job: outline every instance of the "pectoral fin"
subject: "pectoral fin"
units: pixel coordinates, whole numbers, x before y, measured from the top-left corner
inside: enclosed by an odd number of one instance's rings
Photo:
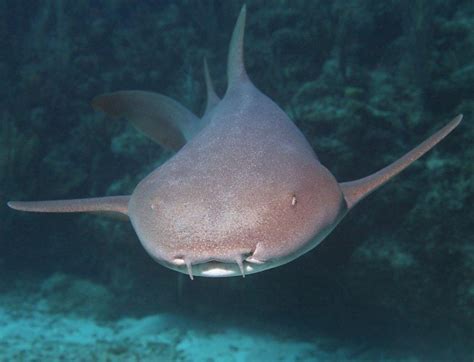
[[[131,196],[112,196],[110,197],[90,198],[65,200],[43,201],[12,201],[8,202],[8,206],[13,209],[21,211],[47,213],[79,213],[86,212],[97,213],[120,218],[128,218],[128,203]]]
[[[436,145],[458,126],[462,119],[463,115],[458,115],[445,126],[412,150],[393,163],[373,174],[361,179],[349,182],[340,183],[348,208],[349,210],[361,200],[402,171]]]
[[[178,150],[200,130],[201,126],[198,118],[186,108],[173,99],[163,95],[151,92],[132,90],[130,91],[121,91],[99,95],[93,99],[92,104],[95,109],[100,110],[113,117],[123,117],[127,119],[139,130],[154,141],[167,148]]]

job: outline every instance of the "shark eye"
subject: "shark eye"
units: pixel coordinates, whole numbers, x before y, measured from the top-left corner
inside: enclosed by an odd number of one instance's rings
[[[297,199],[295,194],[293,194],[292,197],[291,202],[291,206],[296,206],[297,202]]]

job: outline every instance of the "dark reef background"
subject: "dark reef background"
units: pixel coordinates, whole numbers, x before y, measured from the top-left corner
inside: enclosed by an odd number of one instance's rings
[[[245,44],[247,70],[254,83],[286,111],[310,141],[321,160],[341,181],[362,177],[392,162],[460,112],[464,114],[464,123],[440,145],[354,209],[338,228],[316,249],[286,266],[244,278],[190,280],[153,262],[140,245],[129,224],[90,215],[39,215],[14,212],[6,207],[7,200],[34,200],[129,194],[140,179],[172,155],[137,132],[127,122],[111,120],[93,111],[89,102],[96,94],[119,89],[146,89],[169,95],[199,114],[204,110],[203,57],[207,57],[218,94],[223,95],[226,86],[225,69],[229,38],[242,1],[150,1],[103,0],[89,1],[0,1],[0,292],[12,289],[19,280],[40,281],[59,271],[106,287],[114,298],[112,318],[125,315],[142,315],[165,310],[193,316],[214,314],[224,320],[242,319],[298,328],[302,334],[325,333],[360,348],[361,352],[379,347],[402,359],[408,350],[423,359],[464,360],[474,357],[474,2],[470,0],[333,0],[249,0]]]

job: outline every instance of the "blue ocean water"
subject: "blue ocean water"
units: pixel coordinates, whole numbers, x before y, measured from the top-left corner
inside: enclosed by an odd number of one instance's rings
[[[206,57],[217,94],[223,98],[227,85],[227,55],[233,27],[244,3],[240,1],[11,1],[0,1],[0,101],[2,105],[0,134],[0,360],[237,361],[392,361],[473,360],[474,334],[473,159],[474,3],[466,0],[447,1],[295,0],[246,2],[245,63],[250,80],[288,114],[318,154],[319,159],[340,182],[364,177],[396,160],[458,114],[464,113],[464,122],[440,145],[353,209],[345,219],[319,246],[288,264],[241,278],[191,278],[157,264],[143,249],[130,223],[98,215],[19,213],[6,207],[9,200],[50,200],[130,194],[141,179],[174,156],[176,152],[151,141],[123,119],[114,119],[94,110],[89,103],[97,94],[126,89],[154,91],[173,98],[200,117],[205,111],[206,93],[202,61]]]

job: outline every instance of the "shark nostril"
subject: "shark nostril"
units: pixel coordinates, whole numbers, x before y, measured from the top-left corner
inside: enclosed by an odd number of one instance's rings
[[[253,255],[255,251],[255,249],[254,249],[250,251],[245,253],[241,253],[243,254],[241,255],[244,260]]]
[[[259,254],[261,258],[262,244],[258,241],[253,248],[248,253],[244,254],[243,255],[244,260],[249,263],[262,265],[260,264],[265,264],[265,261],[258,258]]]

